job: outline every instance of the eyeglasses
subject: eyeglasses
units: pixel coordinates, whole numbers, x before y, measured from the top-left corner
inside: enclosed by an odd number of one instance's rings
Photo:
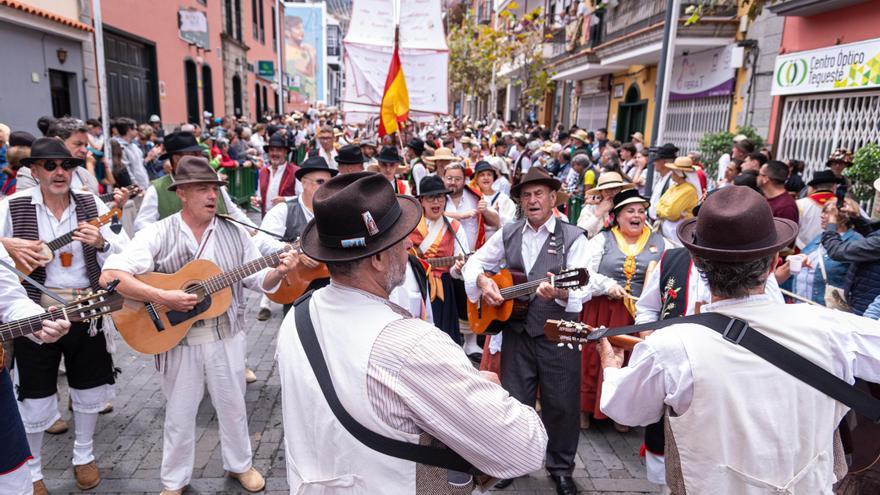
[[[74,169],[79,166],[78,162],[71,160],[46,160],[41,164],[42,168],[48,172],[53,172],[59,165],[64,171],[69,171]]]
[[[429,203],[438,203],[445,202],[446,200],[446,196],[444,195],[439,195],[435,196],[429,196],[421,198],[424,202]]]

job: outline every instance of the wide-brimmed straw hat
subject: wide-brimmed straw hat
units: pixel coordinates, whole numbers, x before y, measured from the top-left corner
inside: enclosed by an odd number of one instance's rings
[[[828,158],[826,162],[826,166],[830,166],[832,163],[837,162],[844,163],[848,167],[853,165],[853,153],[846,149],[842,148],[838,148],[831,153]]]
[[[339,175],[330,180],[317,190],[313,201],[314,217],[305,228],[301,237],[301,246],[304,253],[311,258],[324,262],[351,261],[368,257],[385,250],[406,238],[418,224],[422,216],[422,209],[415,197],[404,195],[396,195],[384,176],[370,171]]]
[[[561,182],[552,176],[544,169],[540,167],[531,167],[519,183],[511,187],[510,194],[512,198],[519,198],[522,187],[532,184],[542,184],[547,186],[554,191],[558,191],[561,186]]]
[[[790,220],[774,217],[768,202],[763,195],[747,187],[739,186],[729,186],[720,189],[709,196],[702,205],[697,217],[684,220],[679,226],[677,232],[681,243],[694,255],[713,260],[729,262],[753,261],[773,255],[784,249],[792,243],[798,234],[798,224]]]
[[[570,138],[577,139],[584,143],[586,143],[589,139],[588,133],[581,129],[579,129],[570,134]]]
[[[454,155],[453,151],[449,148],[445,147],[440,147],[435,150],[433,156],[428,156],[423,158],[424,161],[432,163],[439,161],[457,162],[461,161],[461,158]]]
[[[23,166],[28,166],[33,163],[40,160],[62,160],[75,162],[78,165],[83,165],[85,160],[73,156],[61,140],[53,137],[49,138],[44,137],[35,140],[31,146],[31,153],[29,157],[22,158],[19,163]]]
[[[585,195],[595,195],[604,190],[616,188],[621,188],[624,190],[633,189],[636,187],[633,183],[624,181],[621,175],[616,172],[606,172],[601,174],[595,187],[586,191]]]
[[[687,156],[680,156],[675,159],[673,163],[669,164],[668,162],[666,165],[667,169],[679,171],[684,172],[690,172],[695,171],[692,159]]]
[[[644,137],[643,133],[640,132],[636,132],[631,135],[632,140],[633,139],[635,139],[641,142],[644,142]]]
[[[225,185],[226,181],[221,179],[215,171],[210,165],[207,158],[199,156],[184,156],[178,163],[172,177],[172,183],[166,188],[170,191],[176,190],[179,186],[187,184],[204,183],[221,185]]]

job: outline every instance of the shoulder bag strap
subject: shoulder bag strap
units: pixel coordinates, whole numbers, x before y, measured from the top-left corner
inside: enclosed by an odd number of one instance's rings
[[[693,323],[708,327],[721,334],[724,339],[732,344],[741,346],[785,372],[863,415],[876,423],[880,423],[880,400],[866,393],[760,332],[750,327],[746,321],[716,313],[704,313],[689,316],[664,320],[656,322],[594,331],[589,333],[588,340],[596,340],[603,337],[635,333],[640,331],[653,330],[680,323]]]
[[[351,435],[367,447],[389,456],[427,465],[435,466],[451,470],[476,474],[477,470],[466,460],[450,449],[439,448],[424,446],[385,437],[368,429],[351,416],[342,404],[337,395],[316,334],[309,311],[310,291],[295,302],[294,306],[296,326],[300,341],[323,394],[335,417]]]

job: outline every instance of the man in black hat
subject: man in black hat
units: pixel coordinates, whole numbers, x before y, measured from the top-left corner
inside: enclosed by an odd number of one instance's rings
[[[262,167],[259,172],[257,194],[251,198],[252,205],[260,208],[263,215],[270,209],[276,205],[284,202],[301,192],[302,186],[296,179],[295,174],[298,167],[288,161],[289,149],[288,142],[283,134],[276,132],[270,138],[264,149],[268,156],[268,165]]]
[[[572,477],[579,434],[581,355],[558,347],[544,337],[543,326],[547,319],[578,320],[584,302],[591,297],[586,289],[567,290],[554,288],[550,283],[542,282],[524,320],[509,321],[503,333],[501,356],[501,374],[505,389],[526,405],[535,406],[538,387],[541,391],[542,418],[550,439],[547,451],[546,467],[561,495],[576,494],[577,488]],[[468,297],[472,302],[482,298],[483,304],[498,306],[504,302],[497,285],[486,273],[504,266],[511,270],[526,273],[530,281],[570,267],[587,267],[590,260],[584,230],[557,219],[553,213],[561,183],[539,167],[533,167],[511,191],[512,197],[519,200],[525,218],[503,225],[467,262],[462,270]],[[510,486],[510,479],[499,483],[500,487]]]
[[[696,323],[670,325],[652,333],[645,341],[636,345],[625,368],[623,352],[600,340],[600,354],[604,370],[601,410],[619,423],[636,426],[657,422],[667,413],[666,478],[672,493],[754,493],[770,491],[797,493],[832,493],[835,479],[843,475],[835,467],[835,430],[849,408],[742,346],[739,341],[756,331],[851,384],[856,375],[873,382],[880,380],[880,323],[816,306],[783,304],[772,300],[765,292],[765,280],[773,275],[779,251],[790,245],[797,235],[797,224],[787,219],[774,218],[765,198],[748,188],[732,186],[721,189],[704,202],[697,218],[685,220],[678,228],[678,235],[711,289],[712,302],[701,307],[700,313],[716,313],[744,321],[751,328],[738,334],[739,325],[728,335]]]
[[[169,161],[171,172],[151,182],[150,187],[145,191],[143,199],[134,222],[134,231],[137,232],[154,223],[182,210],[182,204],[176,194],[168,190],[173,181],[173,175],[180,160],[187,156],[196,157],[205,157],[204,150],[198,143],[195,137],[191,132],[180,131],[166,135],[164,142],[164,153],[158,158]],[[221,214],[228,214],[237,220],[251,224],[249,219],[235,204],[225,187],[221,187],[220,191],[221,195],[217,204],[217,212]]]
[[[364,148],[364,142],[360,146],[354,145],[346,145],[340,148],[337,155],[336,160],[339,172],[343,174],[362,172],[364,171],[364,165],[368,160],[367,156],[362,151]]]
[[[376,158],[378,162],[380,173],[388,180],[396,194],[409,194],[410,190],[408,184],[403,180],[397,178],[397,174],[402,163],[402,159],[399,154],[396,146],[383,146]]]
[[[31,146],[31,156],[22,160],[22,164],[29,167],[40,185],[14,194],[0,204],[0,236],[14,238],[27,246],[29,251],[42,253],[37,256],[18,256],[32,272],[30,277],[70,300],[89,290],[99,290],[100,267],[111,253],[122,252],[129,240],[125,233],[115,234],[108,225],[99,228],[85,222],[109,212],[109,208],[92,193],[72,190],[70,186],[73,170],[83,165],[83,160],[73,156],[61,140],[54,138],[39,138]],[[58,367],[62,356],[65,361],[75,424],[75,437],[72,459],[77,486],[83,490],[94,488],[101,480],[95,461],[93,440],[98,414],[113,396],[114,368],[99,321],[73,324],[68,335],[55,344],[39,345],[26,338],[15,339],[15,363],[19,379],[18,390],[19,406],[33,457],[29,464],[33,482],[43,479],[40,456],[43,432],[59,418],[57,388]],[[32,285],[24,281],[23,285],[32,301],[45,307],[58,304]],[[73,242],[58,249],[50,259],[45,253],[47,243],[71,231]]]
[[[79,119],[71,117],[64,117],[53,121],[46,133],[46,137],[55,137],[62,140],[73,157],[85,160],[88,155],[88,134],[86,125]],[[93,172],[90,172],[83,166],[74,169],[71,182],[71,188],[75,190],[87,190],[96,194],[100,193],[98,181]],[[18,191],[36,186],[36,179],[26,166],[19,174],[17,186]]]
[[[286,318],[280,331],[277,355],[282,391],[288,482],[294,492],[307,485],[316,490],[332,490],[343,480],[354,480],[363,493],[417,494],[449,489],[446,470],[387,455],[379,455],[345,430],[322,393],[308,356],[321,356],[327,365],[329,380],[343,409],[358,423],[384,437],[411,444],[428,445],[434,438],[492,477],[514,477],[539,468],[547,439],[535,412],[508,396],[493,380],[494,375],[476,371],[455,343],[444,333],[388,301],[389,294],[404,281],[410,243],[408,237],[423,215],[416,198],[394,194],[383,176],[367,172],[337,176],[317,191],[314,201],[315,218],[302,233],[303,253],[328,264],[332,284],[313,293],[295,307],[296,317]],[[320,348],[305,351],[307,328],[297,323],[308,317]],[[352,325],[352,314],[357,316],[357,325]]]
[[[283,239],[287,242],[293,242],[300,238],[305,227],[314,217],[312,202],[316,191],[339,172],[330,168],[322,157],[312,156],[305,160],[295,173],[297,179],[302,185],[302,193],[295,197],[273,207],[265,215],[260,226],[260,230],[274,233],[277,237],[272,237],[264,232],[258,232],[256,236],[264,239],[259,248],[265,256],[282,248],[284,244],[279,238]],[[312,269],[318,267],[320,263],[302,254],[298,260],[306,267]],[[310,285],[310,289],[318,288],[326,285],[329,279],[317,279]],[[260,314],[264,311],[269,312],[268,308],[261,305]],[[284,305],[285,315],[289,309],[290,305]],[[266,320],[270,315],[265,315]]]
[[[195,424],[203,387],[207,386],[220,423],[223,464],[229,475],[237,479],[246,491],[261,491],[266,486],[263,477],[253,466],[245,402],[245,366],[246,340],[242,310],[244,288],[264,292],[277,291],[281,279],[297,262],[293,251],[280,254],[280,263],[274,269],[266,268],[231,285],[232,301],[224,315],[202,321],[191,328],[182,342],[159,356],[163,394],[166,401],[163,437],[163,456],[160,473],[164,495],[179,495],[191,481],[195,454]],[[197,296],[182,290],[165,290],[153,287],[137,279],[135,275],[151,272],[174,273],[194,258],[210,260],[226,273],[261,257],[248,232],[239,226],[216,217],[221,187],[224,183],[204,157],[183,157],[178,164],[169,189],[178,196],[183,206],[181,211],[152,224],[137,233],[127,252],[109,259],[101,276],[104,281],[119,279],[118,291],[133,301],[154,301],[177,311],[191,311],[199,300]]]

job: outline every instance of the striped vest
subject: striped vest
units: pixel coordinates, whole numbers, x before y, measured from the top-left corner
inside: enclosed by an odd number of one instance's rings
[[[36,205],[32,204],[32,197],[29,193],[9,200],[10,211],[13,227],[13,237],[28,240],[40,240],[38,227]],[[76,217],[78,222],[85,222],[98,216],[97,208],[94,195],[90,193],[75,193],[71,190],[71,196],[75,206]],[[85,244],[81,244],[87,270],[87,274],[92,290],[98,290],[101,270],[97,260],[95,248]],[[21,281],[30,299],[39,304],[41,297],[41,291],[26,281]],[[46,267],[39,267],[30,274],[33,279],[42,284],[46,281]],[[47,242],[53,239],[42,239]]]
[[[155,257],[155,271],[161,273],[175,273],[187,263],[194,260],[195,253],[190,250],[186,243],[179,241],[182,221],[179,215],[172,215],[157,223],[159,237],[161,241],[159,250]],[[230,271],[241,266],[244,262],[243,258],[245,253],[246,243],[252,242],[242,228],[218,218],[211,241],[216,243],[213,252],[213,256],[209,260],[217,265],[224,272]],[[231,286],[232,294],[232,302],[227,310],[227,314],[233,335],[244,328],[244,307],[243,286],[239,281]]]

